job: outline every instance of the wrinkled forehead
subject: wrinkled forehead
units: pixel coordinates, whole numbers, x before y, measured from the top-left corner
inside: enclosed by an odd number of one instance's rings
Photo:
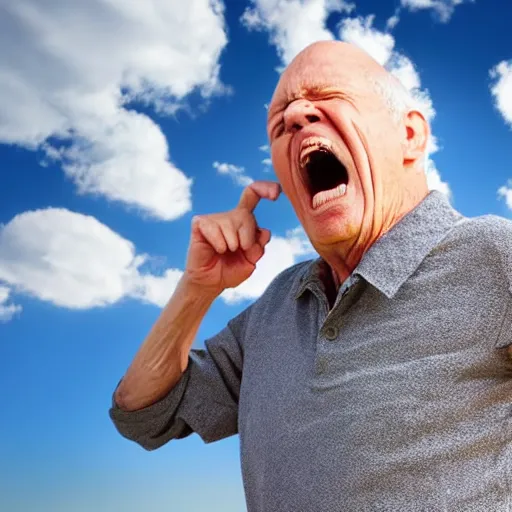
[[[317,99],[333,94],[347,97],[355,101],[357,97],[368,92],[369,82],[369,76],[372,72],[379,71],[380,66],[376,67],[373,59],[365,58],[365,54],[359,51],[329,51],[329,48],[321,48],[317,50],[303,52],[288,66],[281,76],[273,95],[269,108],[269,119],[276,113],[284,109],[288,103],[300,98]]]

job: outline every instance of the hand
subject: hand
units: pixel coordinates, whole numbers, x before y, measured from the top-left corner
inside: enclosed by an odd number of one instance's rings
[[[256,264],[264,254],[264,248],[270,240],[271,235],[269,230],[259,228],[254,215],[254,210],[262,197],[274,201],[278,198],[281,191],[278,183],[267,181],[259,181],[253,183],[244,189],[237,207],[227,212],[195,217],[192,222],[192,230],[185,272],[186,279],[191,283],[212,291],[216,296],[228,288],[234,288],[249,278],[255,269]]]

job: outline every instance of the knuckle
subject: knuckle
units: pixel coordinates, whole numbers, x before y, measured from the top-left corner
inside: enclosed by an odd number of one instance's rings
[[[253,213],[248,210],[245,210],[241,215],[241,222],[248,225],[254,225],[256,222],[255,215],[254,217]]]
[[[229,212],[225,212],[217,214],[216,219],[217,220],[219,224],[224,225],[231,223],[231,221],[233,217],[233,212],[231,211],[227,211]]]
[[[229,237],[231,238],[232,236],[236,231],[231,221],[228,220],[220,225],[223,233],[225,237]]]
[[[239,219],[243,217],[244,215],[244,209],[242,208],[235,208],[228,213],[229,218],[234,219]]]
[[[229,216],[225,216],[219,219],[219,225],[222,226],[223,229],[228,229],[228,230],[232,229],[233,225],[233,219]]]

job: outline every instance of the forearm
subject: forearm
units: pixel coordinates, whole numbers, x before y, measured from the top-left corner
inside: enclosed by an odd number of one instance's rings
[[[213,302],[216,296],[192,285],[183,277],[179,283],[175,292],[155,323],[132,362],[116,391],[115,398],[117,405],[124,410],[131,411],[143,408],[157,401],[167,394],[176,385],[187,366],[189,353],[202,320]]]

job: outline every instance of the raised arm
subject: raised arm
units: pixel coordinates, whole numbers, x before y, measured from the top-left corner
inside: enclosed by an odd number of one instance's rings
[[[193,219],[191,236],[185,271],[173,295],[140,348],[115,392],[115,402],[122,411],[133,411],[145,408],[158,401],[172,390],[187,368],[191,347],[200,325],[211,304],[225,289],[236,287],[247,279],[253,272],[257,263],[264,253],[264,248],[270,239],[270,231],[258,227],[253,213],[261,198],[276,200],[280,192],[279,184],[271,182],[255,182],[244,189],[237,207],[228,212],[196,217]]]

